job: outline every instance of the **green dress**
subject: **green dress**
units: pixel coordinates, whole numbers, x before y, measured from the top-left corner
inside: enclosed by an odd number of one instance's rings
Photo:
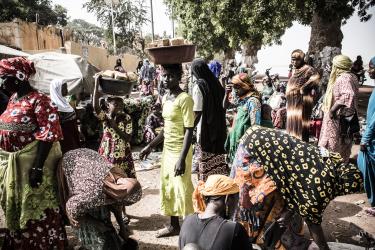
[[[176,177],[174,172],[175,166],[180,157],[180,154],[182,150],[185,132],[185,128],[192,128],[194,125],[193,100],[187,93],[183,92],[174,100],[166,100],[166,94],[163,98],[163,110],[162,114],[165,122],[164,129],[164,143],[161,168],[161,209],[162,213],[167,216],[184,216],[193,213],[192,194],[194,189],[191,178],[192,153],[192,149],[191,147],[186,158],[186,167],[184,175]]]

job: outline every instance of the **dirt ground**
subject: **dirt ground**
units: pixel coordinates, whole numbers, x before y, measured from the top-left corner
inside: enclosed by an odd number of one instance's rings
[[[161,215],[159,207],[159,169],[155,169],[149,171],[137,172],[137,176],[143,188],[143,197],[141,201],[134,205],[127,208],[127,213],[131,216],[130,228],[133,232],[132,238],[138,241],[141,250],[168,249],[178,249],[178,236],[159,239],[155,238],[155,234],[158,229],[162,228],[164,224],[168,223],[168,218]],[[365,193],[338,197],[330,203],[324,214],[323,223],[323,228],[328,241],[335,242],[348,243],[360,246],[366,246],[365,242],[361,241],[359,234],[360,231],[365,231],[375,237],[375,217],[370,217],[364,212],[364,208],[369,206]],[[373,88],[368,87],[362,87],[360,93],[360,115],[364,114],[367,108],[368,98]],[[72,234],[68,226],[67,230],[71,246],[76,245],[77,240]],[[353,156],[358,152],[358,146],[353,146]],[[4,226],[3,216],[0,214],[0,227]],[[192,175],[193,181],[196,184],[196,176]],[[308,236],[307,229],[306,230],[306,236]]]

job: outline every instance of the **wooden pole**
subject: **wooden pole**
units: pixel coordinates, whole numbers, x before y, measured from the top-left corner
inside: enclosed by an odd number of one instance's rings
[[[151,19],[152,31],[152,41],[154,41],[154,27],[153,12],[153,7],[152,0],[150,0],[151,15]]]

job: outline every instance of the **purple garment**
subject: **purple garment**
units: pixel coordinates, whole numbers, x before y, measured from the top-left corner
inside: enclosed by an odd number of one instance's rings
[[[221,65],[218,61],[214,60],[212,60],[208,65],[209,68],[215,76],[217,78],[219,78],[221,71],[222,66]]]

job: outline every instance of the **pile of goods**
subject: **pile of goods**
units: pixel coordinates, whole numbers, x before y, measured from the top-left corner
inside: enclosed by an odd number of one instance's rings
[[[190,43],[182,38],[177,38],[173,39],[164,39],[155,41],[149,44],[147,51],[149,55],[151,60],[156,64],[178,64],[186,62],[191,62],[194,58],[195,54],[196,46]]]
[[[101,75],[101,78],[99,79],[99,83],[103,92],[106,94],[121,96],[129,95],[131,92],[138,79],[138,75],[133,72],[122,73],[120,72],[109,70],[107,70],[103,72],[100,72],[96,75]]]

